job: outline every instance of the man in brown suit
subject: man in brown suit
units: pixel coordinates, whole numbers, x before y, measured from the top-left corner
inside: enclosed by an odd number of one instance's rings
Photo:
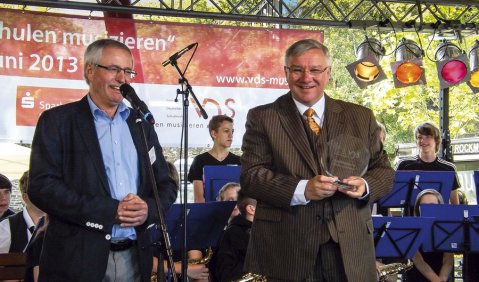
[[[245,264],[245,271],[265,275],[270,281],[324,281],[333,282],[354,281],[361,282],[376,281],[373,229],[369,204],[389,192],[394,180],[394,173],[384,152],[378,134],[377,123],[371,110],[355,104],[333,99],[323,93],[330,79],[331,63],[328,49],[316,40],[308,39],[296,42],[286,50],[284,68],[290,91],[272,103],[251,109],[248,114],[243,142],[241,185],[243,191],[258,202]],[[364,168],[353,174],[344,174],[341,169],[357,166],[364,161]],[[332,183],[339,178],[349,186],[342,188]],[[326,148],[339,147],[337,154],[326,153]],[[303,114],[310,108],[314,109],[313,116],[308,118]],[[347,155],[363,156],[347,163]],[[326,165],[335,162],[339,170]]]

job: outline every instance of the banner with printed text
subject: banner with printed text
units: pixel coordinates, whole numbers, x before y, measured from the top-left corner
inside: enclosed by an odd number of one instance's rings
[[[146,103],[155,117],[158,135],[162,146],[179,146],[183,119],[183,98],[176,94],[184,89],[177,83],[180,77],[177,69],[170,65],[161,65],[172,55],[193,43],[198,43],[198,47],[185,52],[177,61],[181,72],[189,64],[185,75],[198,99],[210,117],[219,114],[231,116],[235,121],[234,147],[240,147],[247,112],[252,107],[271,102],[288,90],[283,68],[285,49],[295,41],[306,38],[313,38],[323,42],[323,33],[319,31],[291,30],[155,22],[126,19],[96,18],[28,12],[0,9],[0,99],[3,109],[0,113],[0,140],[30,143],[39,115],[44,111],[53,107],[78,100],[88,93],[88,87],[83,78],[83,54],[88,44],[99,38],[112,38],[122,42],[132,50],[135,63],[134,68],[138,74],[131,83],[138,94]],[[190,97],[188,110],[189,146],[194,147],[204,147],[212,145],[207,128],[208,120],[201,118],[197,103]]]

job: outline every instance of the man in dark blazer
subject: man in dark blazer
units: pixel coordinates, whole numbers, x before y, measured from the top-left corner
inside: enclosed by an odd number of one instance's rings
[[[149,281],[152,267],[152,251],[149,234],[146,230],[149,225],[159,221],[152,189],[157,189],[164,213],[176,199],[176,189],[174,181],[168,176],[168,168],[153,126],[145,122],[140,122],[146,131],[147,147],[143,142],[139,124],[135,123],[137,114],[125,105],[119,89],[120,85],[131,82],[134,75],[132,53],[124,44],[107,38],[90,43],[85,53],[84,64],[84,75],[89,87],[89,93],[81,100],[45,111],[40,118],[33,138],[30,167],[30,188],[28,192],[32,202],[49,215],[49,224],[45,235],[40,262],[40,281]],[[150,162],[156,183],[154,187],[148,173]]]
[[[328,49],[316,40],[308,39],[299,41],[288,48],[285,57],[285,70],[290,92],[280,97],[273,103],[257,107],[249,111],[243,143],[241,186],[245,193],[258,201],[245,264],[245,271],[266,276],[269,281],[352,281],[361,282],[376,281],[373,229],[369,205],[388,192],[393,183],[394,173],[379,141],[377,123],[371,111],[361,106],[333,99],[323,93],[330,78],[331,64]],[[345,168],[359,166],[361,162],[365,168],[358,168],[355,174],[344,175],[339,179],[347,185],[334,184]],[[326,148],[339,147],[340,152],[335,154],[327,153]],[[309,118],[303,115],[310,107],[316,112]],[[340,170],[333,170],[327,164],[335,161]],[[348,163],[347,155],[362,156]]]

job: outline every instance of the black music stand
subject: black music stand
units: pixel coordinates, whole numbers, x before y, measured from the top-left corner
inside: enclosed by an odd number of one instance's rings
[[[222,202],[198,203],[188,203],[186,207],[187,213],[186,220],[188,227],[186,237],[186,250],[200,250],[216,246],[218,240],[224,229],[236,203],[235,201],[224,201]],[[171,248],[174,252],[183,254],[183,250],[185,246],[184,240],[183,227],[184,220],[183,215],[184,208],[183,204],[173,204],[166,214],[166,222],[168,234],[171,244]],[[161,238],[160,236],[161,232],[156,224],[148,227],[153,245],[158,245]]]
[[[373,218],[375,250],[377,258],[412,259],[422,243],[429,233],[433,218],[407,217],[390,217],[374,216]],[[406,281],[405,272],[406,270],[401,271],[402,277],[401,281]]]
[[[386,195],[379,200],[379,205],[382,207],[399,207],[404,209],[406,215],[411,215],[410,212],[414,206],[417,194],[423,190],[428,189],[434,189],[442,195],[445,203],[449,202],[450,195],[453,185],[455,177],[455,171],[396,171],[395,182],[390,193]]]
[[[431,216],[436,217],[432,226],[430,236],[430,240],[426,240],[423,245],[423,251],[428,252],[441,251],[450,252],[463,253],[463,276],[468,273],[468,254],[471,252],[479,252],[479,206],[457,205],[437,205],[431,204],[420,206],[421,216]],[[469,281],[468,277],[463,277],[465,281]]]
[[[412,259],[419,248],[428,235],[434,218],[420,217],[391,217],[373,216],[374,236],[376,257],[381,258],[393,258]]]
[[[230,182],[240,183],[240,172],[241,166],[237,165],[226,165],[224,166],[204,166],[203,170],[204,176],[204,197],[206,202],[217,201],[218,191],[226,184]]]
[[[232,212],[236,204],[236,201],[225,201],[221,202],[197,203],[187,203],[187,222],[188,226],[187,241],[187,249],[194,249],[201,250],[210,247],[215,247],[220,236],[225,227]],[[170,209],[167,214],[166,222],[168,227],[172,248],[175,252],[182,249],[182,206],[178,204],[174,204]]]

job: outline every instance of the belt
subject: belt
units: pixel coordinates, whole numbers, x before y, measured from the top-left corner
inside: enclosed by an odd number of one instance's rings
[[[127,239],[123,239],[125,240],[112,241],[110,245],[110,251],[114,252],[121,251],[129,249],[133,246],[136,245],[136,240]]]

